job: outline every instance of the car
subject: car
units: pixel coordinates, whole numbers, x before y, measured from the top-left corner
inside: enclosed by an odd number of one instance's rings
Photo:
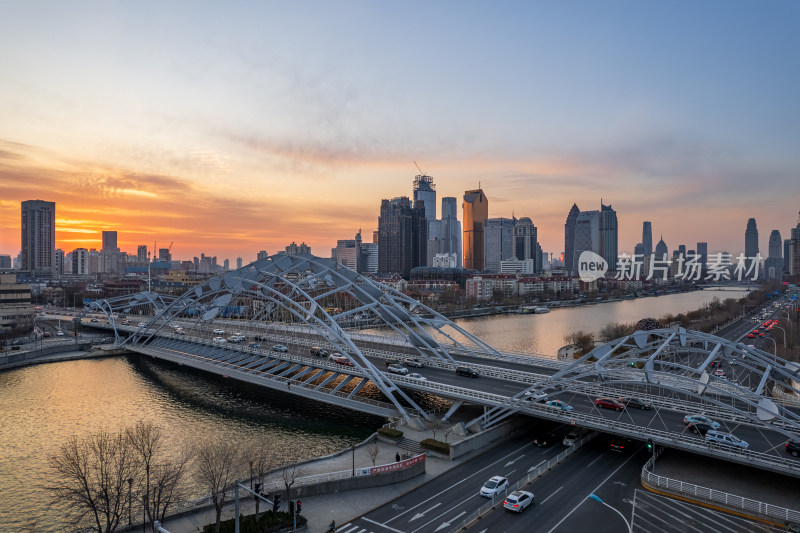
[[[180,335],[184,335],[186,334],[184,330],[181,328],[175,330],[175,334]]]
[[[611,398],[597,398],[594,402],[595,406],[609,409],[613,409],[617,411],[621,411],[625,409],[625,405],[618,401]]]
[[[217,344],[224,344],[228,341],[222,337],[217,336],[219,337],[215,337],[212,339],[212,343]]]
[[[551,446],[557,441],[557,435],[554,433],[547,433],[543,435],[536,437],[533,441],[533,445],[537,447],[541,447],[543,448]]]
[[[65,335],[64,331],[58,330],[60,331],[57,331],[56,335],[59,336],[63,336]]]
[[[233,343],[240,343],[245,340],[246,337],[243,335],[238,333],[230,336],[228,340]]]
[[[386,359],[384,362],[387,367],[387,368],[393,365],[403,366],[400,360],[399,359],[395,359],[391,358],[393,359]]]
[[[390,372],[402,375],[406,375],[408,373],[408,369],[402,366],[398,365],[390,365],[389,364],[388,369]]]
[[[248,346],[248,348],[256,349],[260,349],[260,345],[257,343],[250,343]]]
[[[99,320],[95,318],[94,318],[90,319],[91,324],[92,323],[96,323],[100,321]]]
[[[425,381],[428,379],[427,378],[418,373],[410,373],[405,376],[412,379],[415,379],[421,381]]]
[[[628,408],[638,408],[642,410],[648,410],[652,409],[652,404],[649,403],[640,398],[632,397],[624,397],[619,399],[620,402],[624,404]]]
[[[416,358],[406,358],[402,360],[402,364],[409,367],[422,368],[424,367],[424,363],[418,359]]]
[[[47,331],[46,330],[43,334],[44,337],[50,337],[52,336],[51,332]]]
[[[710,444],[715,444],[744,449],[748,448],[749,444],[730,433],[726,433],[711,429],[706,432],[705,437],[706,442]]]
[[[517,512],[521,512],[529,506],[534,504],[535,499],[534,494],[526,491],[517,490],[513,492],[506,497],[503,505],[506,510]]]
[[[583,437],[583,430],[577,429],[567,434],[562,441],[562,445],[567,446],[573,446],[577,442]]]
[[[259,341],[265,341],[269,340],[269,337],[265,334],[259,334],[254,337],[254,340]]]
[[[700,422],[695,422],[687,424],[687,428],[694,433],[704,436],[709,430],[714,429],[710,425]]]
[[[475,378],[479,377],[480,374],[469,366],[457,366],[455,370],[457,375],[465,376]]]
[[[798,457],[800,454],[800,441],[790,440],[785,443],[785,447],[786,451],[794,457]]]
[[[128,325],[130,324],[130,320],[128,320],[126,319],[121,322],[122,325]]]
[[[684,424],[696,423],[700,423],[705,424],[711,427],[711,429],[719,429],[722,425],[718,422],[714,421],[708,417],[704,415],[696,414],[686,414],[683,420]]]
[[[348,358],[344,356],[340,356],[335,359],[335,362],[344,366],[354,366],[354,365]]]
[[[713,372],[713,373],[715,377],[724,378],[726,377],[725,371],[721,369],[718,369]]]
[[[272,350],[276,352],[280,352],[284,353],[288,352],[288,348],[285,346],[281,344],[277,344],[272,347]]]
[[[312,346],[309,351],[310,351],[311,355],[321,357],[326,357],[330,354],[327,350],[317,346]]]
[[[492,498],[508,489],[508,481],[505,477],[499,476],[493,476],[480,488],[480,495],[485,497]]]
[[[712,360],[709,366],[712,368],[717,368],[721,366],[721,361],[718,359]]]
[[[212,333],[215,335],[220,336],[225,334],[225,330],[220,328],[215,328]]]
[[[543,402],[547,400],[548,395],[542,392],[537,391],[533,390],[534,391],[526,391],[524,394],[526,400],[529,401]]]
[[[147,326],[147,322],[140,322],[138,325],[139,328],[142,328]]]
[[[560,410],[569,412],[573,410],[573,407],[560,400],[550,400],[545,403],[546,406],[554,408]]]
[[[757,336],[752,333],[751,333],[746,336],[749,338],[754,338]]]

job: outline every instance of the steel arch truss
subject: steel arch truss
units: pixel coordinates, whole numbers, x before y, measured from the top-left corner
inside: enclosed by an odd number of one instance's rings
[[[189,290],[177,298],[164,298],[149,292],[92,303],[91,309],[105,312],[119,339],[113,316],[115,312],[133,316],[137,313],[145,315],[147,324],[119,344],[147,344],[155,340],[161,330],[175,320],[192,320],[197,327],[209,327],[216,320],[233,316],[254,325],[281,328],[286,334],[307,335],[323,339],[348,356],[355,366],[391,400],[402,415],[408,419],[409,415],[398,396],[414,409],[424,413],[394,382],[368,360],[343,325],[358,324],[388,328],[393,331],[404,348],[413,350],[422,359],[436,358],[450,363],[455,362],[449,350],[467,350],[502,358],[500,353],[428,307],[396,290],[375,282],[332,260],[305,254],[291,255],[277,255],[259,260],[240,269],[215,277]],[[445,338],[453,343],[445,347],[433,337]],[[141,313],[142,306],[150,306],[150,313]]]
[[[793,439],[800,433],[800,415],[787,407],[783,399],[787,396],[800,399],[800,365],[780,359],[760,350],[705,333],[680,328],[640,331],[597,347],[564,369],[555,373],[536,385],[516,395],[504,404],[493,408],[471,422],[487,428],[523,408],[520,399],[542,397],[562,392],[596,391],[602,389],[628,391],[633,395],[638,391],[655,388],[683,395],[698,402],[713,406],[731,418],[780,432]],[[733,375],[728,375],[723,368],[729,369]]]

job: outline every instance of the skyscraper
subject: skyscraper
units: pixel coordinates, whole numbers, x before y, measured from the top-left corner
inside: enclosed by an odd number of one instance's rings
[[[574,254],[575,248],[575,235],[577,218],[580,213],[578,206],[574,203],[567,217],[565,225],[565,238],[564,261],[565,268],[567,275],[573,275],[578,271],[575,267],[575,258]]]
[[[435,185],[431,176],[423,175],[416,175],[413,184],[413,193],[414,207],[417,207],[417,202],[423,201],[425,209],[425,218],[428,220],[436,220],[436,214],[437,210]]]
[[[750,218],[747,223],[745,235],[745,257],[750,258],[755,258],[759,251],[758,242],[758,233],[755,218]]]
[[[611,205],[605,206],[601,200],[600,221],[600,254],[607,262],[609,271],[615,271],[617,266],[618,250],[618,233],[617,216],[616,212]]]
[[[542,270],[541,258],[537,252],[538,242],[538,230],[529,217],[522,217],[517,222],[514,228],[514,235],[512,255],[519,260],[534,259],[534,272],[538,272]]]
[[[657,261],[662,262],[668,260],[668,248],[666,244],[663,240],[662,236],[660,240],[656,245],[655,250],[655,257]]]
[[[389,200],[382,200],[378,225],[378,271],[385,273],[397,272],[404,278],[409,280],[411,268],[425,265],[427,250],[427,221],[425,217],[425,211],[422,205],[412,207],[408,197],[400,197]]]
[[[652,229],[650,221],[644,221],[643,224],[642,243],[644,251],[644,255],[649,255],[653,253],[652,238]]]
[[[441,201],[442,202],[440,231],[440,244],[437,249],[437,253],[451,254],[454,253],[457,255],[457,266],[462,266],[461,223],[457,218],[457,199],[454,197],[443,197]]]
[[[482,271],[484,267],[484,225],[488,215],[488,200],[481,188],[473,190],[465,191],[464,200],[462,205],[464,226],[463,233],[463,256],[464,268]]]
[[[782,280],[783,266],[784,261],[782,255],[782,248],[783,242],[779,230],[772,230],[769,238],[768,251],[768,257],[765,261],[765,274],[768,279],[773,279]]]
[[[138,245],[137,250],[137,260],[142,263],[146,263],[148,260],[148,250],[146,245]]]
[[[484,269],[493,272],[500,272],[500,262],[513,257],[513,241],[515,220],[506,218],[490,218],[486,220],[484,228]]]
[[[708,246],[707,242],[698,242],[696,251],[699,262],[701,266],[701,276],[704,278],[707,272],[708,256]]]
[[[50,202],[38,200],[29,200],[21,203],[21,242],[22,270],[29,270],[35,273],[52,275],[55,268],[55,202]]]
[[[102,231],[102,251],[119,251],[117,244],[117,231]]]

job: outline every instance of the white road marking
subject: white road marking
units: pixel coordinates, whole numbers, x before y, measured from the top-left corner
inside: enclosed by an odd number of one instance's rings
[[[457,515],[450,520],[451,521],[444,522],[434,531],[438,531],[446,527],[450,526],[452,522],[456,520],[466,513],[466,511],[463,511]]]
[[[424,516],[427,512],[429,512],[437,507],[441,505],[441,502],[436,504],[432,507],[425,511],[420,513],[417,513],[414,517],[409,520],[409,522],[413,521],[419,518]]]
[[[402,531],[398,530],[379,522],[370,519],[366,517],[362,517],[361,519],[377,525],[394,532],[399,533],[405,533]]]
[[[561,486],[553,492],[546,498],[542,501],[541,500],[540,505],[546,503],[547,499],[548,500],[556,494],[561,490],[562,490],[563,486]]]
[[[523,454],[518,457],[508,462],[503,466],[506,467],[513,464],[517,461],[525,457],[525,454]]]

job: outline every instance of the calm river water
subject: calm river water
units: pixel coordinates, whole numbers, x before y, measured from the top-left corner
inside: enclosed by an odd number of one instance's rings
[[[174,366],[128,356],[47,364],[0,372],[0,504],[0,531],[25,531],[48,532],[65,531],[46,486],[52,475],[47,460],[70,435],[86,436],[102,429],[120,430],[138,419],[152,420],[166,430],[173,451],[191,443],[199,436],[214,435],[244,443],[263,439],[292,459],[330,454],[364,438],[383,422],[380,418],[347,411]],[[564,344],[564,335],[575,329],[596,332],[609,322],[634,322],[642,318],[696,309],[713,298],[741,297],[745,292],[705,291],[555,310],[543,315],[506,315],[457,321],[460,325],[500,350],[543,353],[554,357],[558,348]]]

